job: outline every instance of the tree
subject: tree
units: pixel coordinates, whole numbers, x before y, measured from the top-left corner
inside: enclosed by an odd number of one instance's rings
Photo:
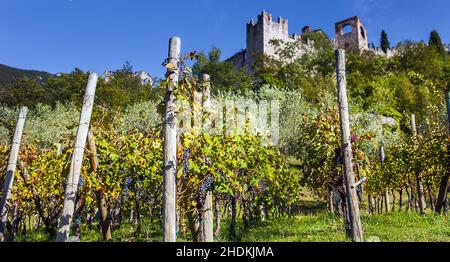
[[[214,95],[219,91],[224,92],[230,91],[235,92],[249,90],[252,86],[251,78],[242,70],[237,70],[231,63],[224,61],[220,61],[221,54],[221,50],[215,47],[213,47],[206,56],[204,52],[200,52],[196,61],[192,68],[194,75],[198,77],[205,73],[211,75],[211,90]]]
[[[216,47],[212,47],[208,55],[209,55],[209,61],[212,63],[219,63],[220,61],[221,53],[222,53],[220,49]]]
[[[381,35],[381,46],[382,50],[386,53],[389,48],[390,50],[390,45],[387,34],[384,30],[382,30]]]
[[[10,106],[23,105],[31,107],[35,106],[38,102],[44,103],[49,102],[47,98],[48,94],[42,85],[35,80],[30,79],[26,77],[18,79],[12,83],[4,87],[0,92],[0,102]]]
[[[122,69],[116,70],[116,73],[120,73],[131,74],[133,73],[133,67],[129,61],[126,61],[124,65],[123,64]]]
[[[407,73],[413,71],[417,73],[421,74],[427,79],[434,80],[441,79],[443,72],[443,65],[444,65],[442,57],[432,48],[431,48],[422,42],[405,41],[400,43],[396,46],[397,55],[393,57],[392,63],[393,71],[397,73],[399,72],[405,72]]]
[[[446,52],[439,34],[436,30],[433,30],[430,35],[429,42],[429,47],[430,47],[436,51],[439,54],[443,56],[447,53]]]

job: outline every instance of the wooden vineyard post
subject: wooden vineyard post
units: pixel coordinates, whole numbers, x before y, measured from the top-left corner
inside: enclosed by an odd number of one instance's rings
[[[212,190],[209,190],[207,193],[204,206],[203,207],[203,233],[202,231],[203,236],[202,238],[204,242],[214,242],[213,219],[213,197]],[[202,117],[206,118],[203,124],[203,132],[208,132],[211,127],[211,120],[209,114],[211,110],[210,84],[210,76],[207,74],[202,74],[202,82],[203,86],[202,93],[202,104],[203,112]]]
[[[17,121],[7,164],[7,170],[4,183],[4,187],[2,193],[2,197],[0,203],[0,214],[1,218],[0,227],[0,241],[5,241],[5,231],[8,220],[8,205],[14,180],[14,176],[17,165],[17,161],[19,156],[19,152],[21,140],[25,122],[27,111],[27,107],[22,106],[19,111],[19,115]]]
[[[80,115],[78,128],[69,171],[64,197],[64,204],[62,213],[59,219],[58,231],[56,241],[59,242],[66,242],[69,240],[70,228],[74,212],[78,187],[81,171],[85,147],[86,141],[88,134],[90,123],[91,115],[93,108],[95,92],[98,78],[97,73],[90,73],[85,92],[82,109]]]
[[[419,209],[421,214],[425,214],[426,203],[424,197],[424,193],[422,181],[420,173],[420,172],[416,167],[415,173],[417,185],[417,193],[418,197]],[[411,113],[411,123],[412,135],[415,142],[417,142],[417,131],[416,126],[415,115]]]
[[[164,126],[164,153],[163,194],[163,238],[164,242],[176,242],[176,180],[177,160],[176,156],[177,152],[177,129],[175,121],[175,96],[173,93],[174,89],[177,87],[179,78],[179,64],[181,44],[180,38],[176,37],[171,37],[169,43],[169,49],[168,58],[166,62],[167,71],[166,75],[170,80],[166,88],[165,103]]]
[[[388,188],[386,188],[384,194],[384,204],[386,213],[389,213],[390,207],[389,199],[389,195]],[[382,146],[380,146],[380,157],[381,169],[383,173],[385,157],[384,147]]]
[[[350,136],[350,124],[348,103],[346,91],[346,82],[345,59],[345,52],[342,48],[335,51],[336,56],[337,66],[337,83],[338,93],[339,113],[340,119],[341,139],[344,164],[344,180],[347,196],[346,198],[348,210],[348,216],[350,236],[354,242],[363,242],[363,235],[360,218],[360,214],[358,200],[356,190],[352,185],[355,184],[355,175],[353,170],[351,141]]]
[[[436,213],[441,213],[446,202],[447,198],[448,190],[450,182],[450,164],[448,164],[450,160],[450,144],[448,144],[447,147],[447,166],[446,175],[443,176],[440,183],[440,186],[437,200],[435,210]],[[450,129],[450,92],[446,92],[445,95],[446,104],[447,110],[447,115],[449,127]]]
[[[99,221],[101,226],[102,232],[102,236],[104,241],[108,241],[112,240],[111,227],[111,222],[108,218],[108,210],[103,191],[100,189],[95,191],[96,198],[99,211]],[[95,137],[91,128],[88,133],[87,139],[91,166],[93,172],[97,172],[99,167],[99,163],[95,141]]]

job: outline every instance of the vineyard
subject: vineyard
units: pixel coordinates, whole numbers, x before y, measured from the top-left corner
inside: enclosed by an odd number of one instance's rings
[[[329,44],[316,39],[317,51],[296,59],[290,58],[289,46],[280,46],[280,58],[260,57],[255,66],[254,80],[217,59],[221,52],[214,48],[208,56],[197,52],[180,53],[180,39],[171,37],[168,57],[163,64],[168,71],[156,88],[143,87],[126,69],[116,71],[112,82],[107,82],[96,75],[79,70],[47,80],[47,86],[23,78],[3,92],[0,119],[0,166],[2,190],[0,237],[3,241],[129,241],[131,233],[133,241],[191,241],[195,242],[238,241],[370,241],[369,235],[383,235],[387,229],[376,229],[378,224],[408,223],[412,232],[401,232],[411,236],[415,226],[429,227],[432,222],[437,228],[438,241],[450,241],[448,218],[450,96],[447,92],[450,73],[449,55],[439,53],[423,43],[404,43],[401,53],[393,58],[377,57],[372,54],[345,52],[341,49],[334,52]],[[308,226],[314,224],[339,233],[328,237],[298,238],[296,234],[316,235]],[[27,86],[30,93],[18,98],[16,86]],[[426,240],[397,237],[399,241]],[[277,235],[282,231],[295,236]],[[56,86],[65,88],[59,95]]]

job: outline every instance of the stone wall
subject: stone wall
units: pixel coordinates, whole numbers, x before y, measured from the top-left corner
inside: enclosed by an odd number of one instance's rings
[[[233,66],[237,68],[242,69],[247,72],[251,71],[250,70],[249,65],[247,62],[248,61],[247,56],[247,52],[246,50],[242,50],[234,55],[228,59],[226,60],[230,63],[234,65]]]
[[[369,49],[369,50],[374,52],[376,54],[380,56],[384,56],[388,58],[392,57],[393,56],[397,53],[397,50],[395,49],[389,49],[385,52],[383,51],[381,47],[379,47],[372,49],[374,48]]]

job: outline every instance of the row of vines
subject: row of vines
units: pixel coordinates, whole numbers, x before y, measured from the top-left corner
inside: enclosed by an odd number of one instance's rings
[[[177,135],[176,204],[176,230],[178,236],[195,241],[205,241],[199,235],[199,226],[213,222],[215,239],[225,239],[223,234],[228,234],[228,239],[236,239],[238,219],[245,228],[272,217],[293,215],[300,202],[304,188],[321,200],[327,202],[329,210],[345,217],[347,203],[343,177],[343,161],[339,117],[334,83],[325,81],[326,88],[319,90],[320,103],[306,101],[303,91],[280,90],[266,83],[256,91],[232,97],[235,101],[248,96],[255,100],[272,99],[281,101],[280,128],[281,137],[278,146],[264,146],[265,133],[257,134],[249,131],[250,116],[246,115],[244,132],[231,131],[220,134],[209,134],[195,127]],[[153,101],[144,105],[144,110],[131,106],[125,114],[96,104],[78,186],[72,231],[76,237],[82,238],[83,227],[97,227],[104,240],[115,240],[114,234],[126,223],[133,223],[138,234],[148,222],[162,229],[164,177],[163,105]],[[351,140],[356,180],[361,182],[357,187],[360,206],[365,207],[370,214],[406,209],[423,212],[427,210],[448,212],[448,202],[438,203],[438,196],[448,178],[448,148],[449,142],[447,117],[443,95],[435,92],[441,102],[439,106],[429,106],[417,123],[417,129],[410,127],[409,116],[403,115],[387,118],[371,112],[355,112],[351,114]],[[59,105],[46,111],[65,111],[56,122],[50,114],[25,123],[32,126],[36,133],[25,132],[19,155],[18,167],[8,210],[9,217],[7,228],[9,241],[34,229],[44,228],[49,239],[54,239],[58,230],[58,223],[63,207],[65,186],[72,156],[77,110],[69,104],[70,110],[60,110]],[[168,70],[176,70],[181,66],[181,76],[173,94],[187,106],[204,110],[195,100],[195,94],[202,91],[204,84],[195,77],[191,69],[182,63],[165,65]],[[228,107],[223,112],[225,123],[229,117],[236,121],[238,108]],[[0,155],[2,163],[6,163],[10,146],[1,140]],[[213,221],[207,221],[205,216],[208,196],[212,196]],[[159,82],[162,88],[169,86],[169,79]],[[6,174],[6,165],[1,164],[0,169],[1,174]],[[0,134],[7,133],[3,124]],[[227,95],[217,93],[215,99]],[[71,132],[58,132],[64,128]]]
[[[299,195],[299,177],[293,176],[279,151],[276,147],[262,146],[262,136],[248,133],[225,135],[211,135],[193,131],[178,136],[177,157],[178,161],[177,178],[177,234],[197,241],[196,232],[191,223],[200,219],[207,192],[211,190],[214,200],[214,211],[215,237],[219,238],[222,231],[220,227],[222,218],[227,218],[229,228],[227,234],[232,238],[236,236],[236,220],[242,218],[242,224],[247,227],[270,216],[283,216],[289,214]],[[96,119],[92,125],[94,147],[87,147],[78,188],[72,230],[77,238],[81,237],[82,225],[97,226],[103,234],[103,240],[112,240],[115,232],[124,222],[136,224],[136,232],[141,231],[144,220],[161,225],[163,176],[163,144],[160,123],[151,128],[118,130],[117,126],[124,125],[125,120],[114,115],[114,113],[97,108]],[[62,211],[64,199],[64,191],[73,148],[73,133],[64,138],[65,142],[55,147],[41,146],[35,141],[24,140],[21,146],[17,172],[10,200],[8,230],[10,240],[31,230],[44,227],[50,240],[54,238],[58,229],[58,220]],[[179,99],[190,99],[190,94],[200,86],[192,76],[184,75],[177,94]],[[6,163],[9,149],[8,145],[2,145],[1,160]],[[3,164],[0,172],[5,173]]]
[[[438,194],[447,178],[448,170],[448,146],[450,142],[448,132],[447,115],[442,113],[435,107],[429,107],[429,116],[424,123],[419,123],[417,131],[413,131],[411,127],[405,127],[410,132],[400,133],[398,124],[392,127],[384,126],[379,134],[370,129],[364,128],[370,125],[367,121],[380,121],[371,117],[354,116],[351,138],[355,164],[355,172],[358,180],[364,179],[363,183],[357,187],[360,204],[366,207],[369,214],[405,210],[416,210],[422,213],[428,210],[448,213],[447,196],[441,204],[440,210],[436,210]],[[342,178],[342,160],[339,136],[339,128],[338,113],[336,108],[330,108],[313,117],[305,115],[305,120],[302,125],[305,135],[299,138],[298,142],[299,146],[296,155],[300,161],[300,166],[303,174],[301,184],[306,186],[318,196],[328,201],[329,209],[334,212],[342,213],[345,207],[345,195]],[[423,201],[423,209],[420,208],[419,201]]]

